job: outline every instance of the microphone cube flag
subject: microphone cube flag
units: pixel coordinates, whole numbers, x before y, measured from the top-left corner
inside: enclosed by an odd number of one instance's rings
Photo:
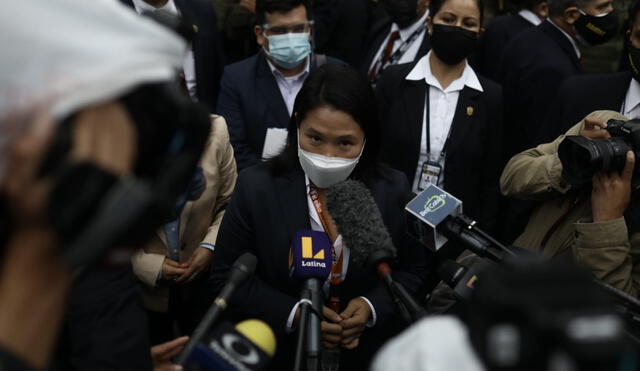
[[[304,279],[315,278],[324,280],[330,275],[332,264],[332,246],[328,235],[324,232],[309,230],[305,230],[296,232],[292,245],[290,259],[290,277],[297,279]]]
[[[454,216],[462,213],[462,202],[433,184],[429,184],[426,189],[419,194],[406,205],[405,210],[409,212],[422,221],[435,229],[440,223],[449,216]]]
[[[447,217],[462,214],[462,202],[448,193],[433,184],[429,184],[425,190],[424,190],[414,198],[405,206],[405,210],[414,216],[409,224],[408,233],[423,245],[427,246],[433,250],[437,250],[442,246],[444,242],[438,243],[436,229]]]

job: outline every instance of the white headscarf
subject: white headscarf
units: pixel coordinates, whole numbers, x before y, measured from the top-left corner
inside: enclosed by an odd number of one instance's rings
[[[0,88],[0,177],[2,177],[6,147],[17,130],[7,123],[8,116],[46,108],[54,119],[59,119],[76,110],[90,104],[104,101],[120,96],[142,83],[167,81],[174,78],[176,71],[181,67],[186,47],[186,42],[169,30],[151,20],[139,16],[116,0],[0,0]]]

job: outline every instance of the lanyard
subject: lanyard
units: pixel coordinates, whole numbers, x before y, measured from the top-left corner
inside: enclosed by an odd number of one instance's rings
[[[340,298],[339,287],[342,280],[341,276],[342,272],[344,252],[344,246],[342,251],[338,257],[335,247],[332,245],[332,267],[330,276],[329,307],[337,313],[340,313]],[[333,244],[337,237],[334,235],[329,227],[329,222],[323,208],[316,187],[310,184],[309,194],[321,222],[323,229],[329,236]]]
[[[431,154],[430,131],[430,92],[431,86],[427,84],[425,91],[425,98],[423,120],[423,134],[426,139],[427,151],[427,156],[429,161],[431,161]],[[451,127],[450,127],[443,147],[441,151],[440,158],[443,159],[446,157],[446,149],[448,145],[451,134]],[[455,111],[454,113],[454,119],[455,117]]]
[[[377,64],[381,64],[378,70],[379,71],[384,70],[387,66],[395,64],[401,59],[404,54],[418,37],[426,30],[426,22],[423,22],[419,28],[413,32],[407,40],[401,44],[399,48],[394,52],[384,64],[382,64],[382,60],[384,56],[384,52],[379,56]]]

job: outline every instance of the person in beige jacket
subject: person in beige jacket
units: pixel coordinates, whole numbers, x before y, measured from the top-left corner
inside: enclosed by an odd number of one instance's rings
[[[598,173],[593,178],[591,186],[574,189],[561,178],[562,166],[557,153],[560,144],[566,135],[581,135],[591,139],[608,138],[610,134],[604,129],[609,119],[628,120],[624,116],[612,111],[595,111],[551,143],[546,143],[520,153],[513,157],[504,169],[500,181],[501,191],[505,196],[544,201],[533,212],[523,234],[514,242],[516,246],[536,251],[553,258],[566,255],[589,270],[599,279],[636,297],[640,288],[640,233],[629,231],[624,215],[630,203],[631,183],[635,161],[633,154],[628,152],[624,170],[620,173]]]
[[[179,243],[181,247],[179,261],[171,260],[165,229],[158,230],[154,237],[132,257],[134,272],[141,283],[143,303],[149,315],[149,324],[152,343],[160,343],[174,338],[173,327],[176,322],[181,332],[190,332],[197,322],[203,308],[194,308],[205,305],[206,292],[202,291],[206,278],[204,272],[209,266],[213,257],[218,230],[224,214],[224,210],[230,199],[235,186],[237,174],[235,162],[226,123],[223,117],[213,115],[209,140],[200,162],[206,184],[200,197],[185,204],[180,214],[179,223]]]

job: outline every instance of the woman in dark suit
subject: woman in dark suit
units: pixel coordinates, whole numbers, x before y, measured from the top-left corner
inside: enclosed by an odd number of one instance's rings
[[[342,244],[333,222],[323,204],[319,213],[311,200],[310,193],[318,195],[320,203],[324,204],[326,188],[346,178],[359,179],[370,189],[398,251],[397,279],[413,294],[423,291],[427,275],[427,258],[423,249],[405,240],[405,218],[401,203],[409,189],[405,174],[380,166],[377,161],[380,136],[374,95],[366,80],[355,70],[348,66],[325,65],[310,75],[296,98],[286,147],[280,155],[270,161],[253,166],[240,173],[235,192],[227,209],[218,235],[211,277],[212,290],[217,293],[223,286],[229,269],[237,257],[248,251],[258,256],[256,275],[236,292],[227,311],[235,319],[258,318],[267,322],[276,334],[279,347],[270,369],[283,370],[292,369],[295,344],[294,332],[298,318],[297,307],[301,284],[289,279],[289,252],[295,232],[302,229],[324,230],[331,238],[336,256],[343,254],[345,261],[340,270],[340,300],[343,308],[323,308],[322,337],[325,348],[341,348],[341,369],[350,370],[366,369],[375,350],[388,336],[388,332],[400,317],[386,291],[374,273],[348,263],[349,249]]]
[[[376,92],[383,121],[382,132],[382,157],[389,165],[405,173],[415,193],[420,192],[430,183],[436,184],[463,201],[465,214],[479,221],[481,228],[491,231],[496,225],[499,201],[498,179],[501,169],[502,107],[501,88],[491,81],[477,75],[467,63],[467,58],[474,50],[482,22],[482,0],[432,0],[430,4],[430,16],[427,24],[433,49],[425,56],[414,63],[394,66],[387,69],[376,87]]]

